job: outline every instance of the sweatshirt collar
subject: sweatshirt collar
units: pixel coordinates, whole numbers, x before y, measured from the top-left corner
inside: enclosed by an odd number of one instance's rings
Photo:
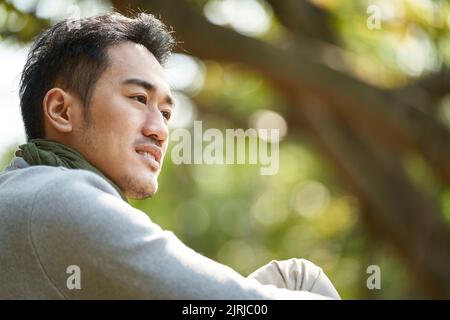
[[[13,170],[26,168],[30,166],[23,158],[15,156],[12,160],[10,164],[6,167],[5,171],[13,171]]]

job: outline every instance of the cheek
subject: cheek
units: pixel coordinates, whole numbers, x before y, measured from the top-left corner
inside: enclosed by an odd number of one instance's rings
[[[140,129],[141,117],[140,113],[135,110],[127,110],[119,107],[114,110],[108,112],[99,117],[100,120],[98,128],[103,134],[107,140],[112,140],[119,144],[125,143],[129,144],[134,142]]]
[[[98,104],[99,98],[93,110],[92,117],[93,123],[95,128],[92,133],[97,141],[97,146],[107,154],[115,159],[109,161],[114,161],[117,166],[121,162],[123,166],[128,162],[123,160],[128,159],[129,162],[134,155],[132,152],[134,145],[140,133],[141,128],[145,120],[142,111],[134,107],[127,98],[120,95],[116,96],[105,97],[103,104]]]

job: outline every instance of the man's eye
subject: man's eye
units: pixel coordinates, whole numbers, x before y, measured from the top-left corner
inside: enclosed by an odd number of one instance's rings
[[[171,112],[167,111],[161,111],[161,113],[166,120],[169,120],[171,117]]]
[[[146,104],[147,102],[147,98],[145,96],[141,95],[137,96],[134,96],[130,98],[133,99],[143,104]]]

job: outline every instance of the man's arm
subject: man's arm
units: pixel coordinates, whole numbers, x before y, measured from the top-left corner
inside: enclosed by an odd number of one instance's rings
[[[325,297],[311,293],[277,288],[272,285],[264,285],[255,280],[247,279],[231,269],[204,256],[185,246],[172,232],[163,230],[145,214],[118,198],[112,187],[96,175],[85,171],[66,170],[47,187],[36,195],[31,213],[29,237],[42,268],[48,279],[63,296],[69,299],[75,298],[88,299],[181,299],[320,299]],[[81,289],[70,290],[67,286],[67,279],[72,275],[65,272],[70,265],[79,266],[81,273]]]

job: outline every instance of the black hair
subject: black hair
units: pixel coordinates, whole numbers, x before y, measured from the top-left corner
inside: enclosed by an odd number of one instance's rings
[[[112,13],[104,15],[86,18],[74,21],[64,20],[56,24],[39,35],[31,47],[20,81],[20,103],[27,139],[45,138],[42,102],[47,92],[57,84],[65,90],[69,90],[78,95],[87,109],[91,94],[96,82],[102,73],[108,66],[108,58],[106,50],[109,46],[128,41],[143,45],[153,54],[160,64],[165,63],[175,44],[172,34],[163,23],[151,14],[140,13],[131,18],[126,17],[118,13]]]

